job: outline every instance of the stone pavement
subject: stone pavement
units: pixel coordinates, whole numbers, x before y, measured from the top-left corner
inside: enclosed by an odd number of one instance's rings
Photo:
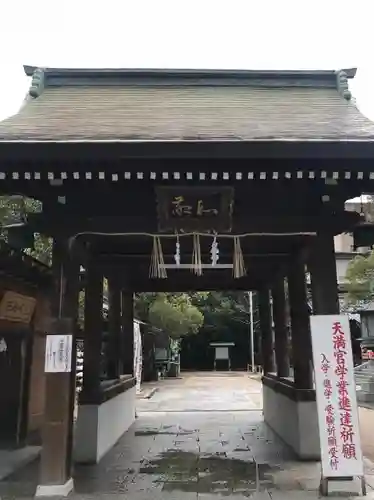
[[[258,381],[249,379],[247,373],[239,372],[197,372],[193,373],[184,373],[182,378],[176,379],[166,379],[158,383],[159,389],[149,401],[145,400],[138,401],[138,411],[156,412],[163,411],[189,412],[208,411],[235,411],[262,410],[262,386]]]
[[[98,466],[76,467],[74,476],[76,489],[71,499],[152,500],[166,499],[175,500],[207,500],[228,498],[240,500],[250,497],[254,499],[297,500],[318,498],[319,464],[297,462],[294,456],[263,422],[259,402],[260,384],[243,374],[204,374],[187,375],[183,380],[160,381],[159,390],[154,396],[156,404],[152,400],[139,400],[138,419],[131,429],[103,459]],[[16,497],[30,500],[35,490],[38,466],[36,462],[0,484],[0,496],[3,500]],[[246,389],[246,409],[238,395]],[[374,470],[368,468],[366,473],[374,475]],[[183,400],[185,411],[181,411]],[[225,411],[228,405],[232,411]]]

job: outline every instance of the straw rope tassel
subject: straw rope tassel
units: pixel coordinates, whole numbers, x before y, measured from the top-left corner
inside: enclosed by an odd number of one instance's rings
[[[151,278],[155,278],[157,274],[156,263],[156,255],[157,251],[156,238],[157,237],[153,236],[153,247],[151,255],[151,259],[149,271],[149,277]]]
[[[153,236],[153,246],[149,274],[150,278],[159,278],[163,279],[167,278],[167,273],[165,267],[163,253],[161,244],[159,236]]]
[[[236,236],[235,238],[234,236],[234,243],[233,266],[233,274],[234,278],[238,278],[242,277],[246,275],[246,270],[245,266],[244,259],[241,247],[240,238]]]
[[[202,275],[202,271],[201,254],[200,239],[199,234],[194,233],[193,236],[193,247],[192,266],[192,270],[196,275],[200,276]]]
[[[163,279],[167,278],[167,272],[164,266],[165,266],[164,258],[162,248],[161,242],[159,237],[157,237],[158,256],[159,256],[158,268],[160,272],[160,278],[164,278]]]

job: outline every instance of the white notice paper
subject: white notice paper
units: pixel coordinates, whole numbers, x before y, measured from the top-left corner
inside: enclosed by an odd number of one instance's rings
[[[311,331],[315,377],[317,408],[321,451],[322,471],[323,477],[336,477],[363,476],[363,466],[356,396],[356,387],[354,377],[351,340],[348,315],[317,315],[311,317]]]
[[[72,350],[72,335],[47,335],[46,340],[45,363],[45,373],[56,373],[71,372]]]

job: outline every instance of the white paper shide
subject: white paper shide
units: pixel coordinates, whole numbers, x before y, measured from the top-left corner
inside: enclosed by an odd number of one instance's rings
[[[346,477],[363,475],[363,464],[359,428],[351,340],[348,316],[339,315],[317,315],[311,317],[311,330],[319,427],[321,451],[322,471],[324,477]]]
[[[45,373],[56,373],[71,372],[72,352],[72,335],[47,335],[46,340],[45,363]]]

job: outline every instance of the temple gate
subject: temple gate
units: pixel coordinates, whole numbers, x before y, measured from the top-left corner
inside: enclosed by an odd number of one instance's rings
[[[333,236],[352,229],[361,221],[358,213],[344,211],[345,200],[373,190],[374,125],[357,111],[348,88],[348,79],[354,77],[356,71],[197,71],[56,69],[24,67],[31,80],[29,99],[19,113],[0,124],[0,184],[3,193],[20,193],[43,201],[43,213],[28,215],[27,228],[54,238],[53,266],[56,285],[49,334],[75,333],[81,265],[84,269],[85,305],[85,345],[84,374],[76,435],[77,461],[97,462],[134,420],[135,384],[133,369],[133,293],[137,291],[171,291],[230,289],[259,291],[262,339],[261,343],[265,420],[303,458],[319,458],[316,405],[312,377],[310,331],[305,279],[306,267],[311,274],[314,314],[334,314],[339,312]],[[73,405],[75,374],[71,373],[48,373],[39,494],[65,494],[72,489]],[[105,359],[107,379],[101,379],[102,316],[101,310],[104,276],[108,279],[110,294],[110,345]],[[290,302],[294,377],[290,379],[288,339],[285,320],[286,301]],[[275,364],[272,336],[272,314],[275,325]]]

